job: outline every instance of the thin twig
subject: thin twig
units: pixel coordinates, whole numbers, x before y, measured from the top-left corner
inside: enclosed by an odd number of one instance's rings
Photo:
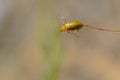
[[[106,29],[99,27],[97,27],[86,25],[83,26],[88,27],[90,28],[99,30],[103,31],[114,32],[120,32],[120,30],[114,30]]]

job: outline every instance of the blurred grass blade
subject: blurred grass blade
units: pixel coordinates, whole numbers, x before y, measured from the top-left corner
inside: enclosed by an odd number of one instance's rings
[[[46,71],[44,76],[44,80],[57,80],[60,66],[61,60],[63,56],[61,49],[60,38],[60,32],[59,32],[57,20],[55,10],[53,8],[52,1],[46,0],[41,0],[40,11],[40,21],[39,19],[40,23],[39,25],[40,27],[40,47],[42,50],[44,57],[45,66]]]

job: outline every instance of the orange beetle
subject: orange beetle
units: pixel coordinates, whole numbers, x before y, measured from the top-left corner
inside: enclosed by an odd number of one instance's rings
[[[114,32],[120,32],[120,30],[116,30],[104,29],[100,27],[98,27],[86,25],[78,21],[69,22],[69,23],[66,22],[66,18],[62,18],[64,19],[64,23],[60,29],[60,32],[67,31],[68,33],[72,33],[71,34],[76,36],[79,37],[79,36],[73,33],[72,32],[72,31],[77,30],[78,32],[81,28],[85,27],[88,27],[92,29],[95,29],[103,31]]]

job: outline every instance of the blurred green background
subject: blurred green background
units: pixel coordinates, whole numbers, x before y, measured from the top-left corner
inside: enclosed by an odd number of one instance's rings
[[[86,24],[97,26],[102,26],[103,28],[114,29],[120,29],[120,1],[118,0],[0,0],[0,80],[120,80],[120,42],[119,44],[120,37],[120,33],[114,33],[106,32],[84,28],[78,32],[74,32],[80,35],[80,39],[76,38],[76,37],[65,32],[61,33],[59,31],[60,26],[61,28],[62,22],[61,17],[65,17],[72,21],[77,20]]]

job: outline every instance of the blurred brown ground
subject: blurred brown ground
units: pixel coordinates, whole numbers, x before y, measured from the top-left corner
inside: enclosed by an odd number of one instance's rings
[[[38,10],[36,10],[38,6],[38,5],[36,6],[37,2],[38,4],[38,0],[0,0],[0,38],[0,80],[36,80],[40,79],[38,78],[40,70],[40,59],[41,61],[39,50],[37,46],[35,34],[36,34],[36,27],[37,29],[36,22],[34,21],[38,20],[37,16]]]
[[[43,70],[44,66],[43,66],[41,54],[40,50],[38,46],[38,26],[39,22],[38,11],[36,7],[40,6],[38,0],[0,0],[0,25],[1,23],[0,30],[0,80],[39,80],[39,78],[42,80],[41,76],[43,76]],[[80,35],[80,39],[66,33],[60,33],[62,34],[61,39],[61,44],[65,49],[66,47],[66,52],[60,68],[59,80],[120,80],[120,42],[119,44],[120,36],[119,38],[120,33],[112,33],[93,30],[87,28],[83,28],[78,34]],[[53,6],[55,6],[55,8],[58,14],[58,18],[62,17],[66,17],[70,19],[71,20],[78,20],[84,23],[97,26],[102,26],[105,28],[116,29],[120,29],[120,1],[118,0],[55,0]]]

